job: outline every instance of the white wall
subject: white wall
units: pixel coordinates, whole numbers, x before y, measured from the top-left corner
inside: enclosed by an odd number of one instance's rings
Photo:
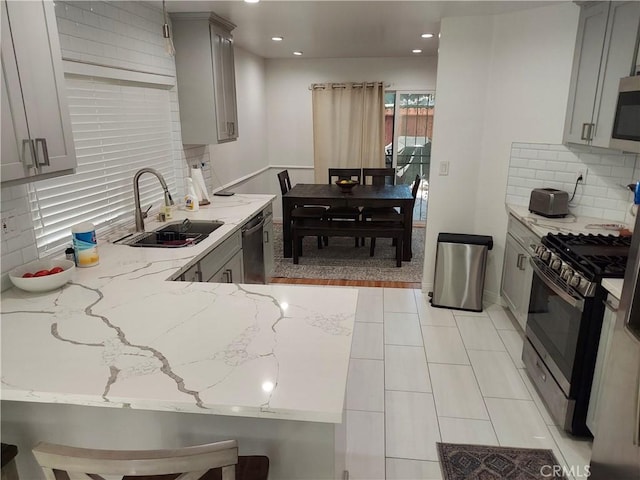
[[[269,165],[289,168],[293,182],[313,183],[313,140],[311,92],[308,87],[313,83],[361,81],[383,81],[390,85],[389,90],[435,90],[436,68],[437,59],[433,57],[415,57],[388,58],[306,59],[302,58],[266,60],[266,69],[268,160]],[[264,183],[270,188],[264,192],[278,194],[279,190],[275,172],[282,168],[274,168],[263,174],[269,178]],[[281,217],[281,209],[280,202],[276,202],[274,212],[275,217]],[[294,166],[306,167],[302,169],[295,169]]]
[[[488,300],[498,300],[507,221],[504,204],[511,146],[512,141],[561,144],[579,9],[575,4],[565,3],[520,12],[494,16],[446,18],[442,20],[438,69],[433,148],[423,287],[426,292],[432,289],[437,237],[439,231],[493,235],[494,245],[487,269],[485,291]],[[438,176],[438,166],[441,161],[450,161],[449,177]]]

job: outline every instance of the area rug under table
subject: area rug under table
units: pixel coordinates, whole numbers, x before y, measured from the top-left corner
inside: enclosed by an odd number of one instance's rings
[[[461,444],[437,443],[437,448],[444,480],[539,480],[564,479],[560,465],[551,450],[541,449],[519,448]]]
[[[374,258],[369,256],[369,238],[366,239],[366,245],[357,247],[353,238],[333,237],[329,239],[329,245],[321,249],[317,249],[317,237],[303,237],[303,254],[299,259],[299,264],[293,264],[292,258],[283,258],[282,224],[274,224],[274,277],[295,278],[361,280],[409,282],[421,282],[423,270],[425,228],[414,227],[412,238],[413,259],[409,262],[402,261],[402,267],[396,267],[395,252],[391,239],[383,238],[377,239]]]

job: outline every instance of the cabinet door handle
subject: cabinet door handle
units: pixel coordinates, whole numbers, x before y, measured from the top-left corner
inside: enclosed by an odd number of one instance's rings
[[[526,259],[526,255],[522,254],[518,254],[517,263],[517,268],[520,270],[525,270],[524,263],[524,262]]]
[[[22,144],[22,160],[25,166],[32,168],[37,168],[38,163],[37,160],[37,153],[35,143],[32,139],[23,139]],[[25,154],[27,149],[29,150],[31,159],[31,163],[29,164],[26,163],[26,156]]]
[[[585,130],[587,129],[588,123],[583,123],[582,125],[581,136],[581,140],[588,140],[587,136],[586,135]]]
[[[582,125],[581,138],[583,140],[589,141],[593,139],[593,136],[592,136],[595,125],[594,123],[583,123]]]
[[[35,140],[35,144],[36,150],[37,152],[37,148],[38,144],[42,145],[43,158],[44,157],[43,161],[38,163],[39,166],[50,166],[49,156],[48,151],[46,140],[46,138],[36,138]]]
[[[269,241],[269,233],[268,231],[264,231],[264,233],[265,243],[269,243],[270,239]]]
[[[535,365],[538,367],[541,372],[541,376],[542,380],[546,382],[546,374],[543,369],[541,365],[540,365],[538,360],[536,358],[535,363]]]
[[[231,269],[226,269],[223,273],[223,274],[226,278],[225,284],[226,283],[233,283],[233,273]]]

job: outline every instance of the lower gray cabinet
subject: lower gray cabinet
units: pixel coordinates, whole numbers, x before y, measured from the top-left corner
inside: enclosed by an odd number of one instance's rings
[[[243,264],[242,251],[239,251],[219,270],[210,278],[205,282],[216,283],[242,283],[243,279]]]
[[[242,283],[244,280],[244,276],[242,258],[242,239],[241,232],[238,230],[208,254],[199,262],[200,268],[201,281],[215,283]]]
[[[273,222],[271,211],[269,207],[269,214],[264,216],[265,220],[263,228],[263,252],[264,256],[265,278],[267,284],[273,275],[275,263],[274,260],[274,245]]]
[[[607,362],[607,358],[609,354],[616,320],[616,313],[619,306],[619,301],[613,295],[609,294],[605,304],[606,305],[598,348],[590,398],[587,412],[586,423],[592,434],[596,435],[597,425],[596,420],[600,394],[603,381],[604,366]]]
[[[197,263],[186,270],[177,278],[182,281],[197,282],[224,283],[243,283],[244,279],[244,274],[242,256],[242,239],[240,230],[236,230],[231,235],[215,248],[198,259]]]
[[[183,281],[192,282],[197,282],[201,281],[199,273],[199,264],[196,263],[196,264],[191,267],[186,271],[179,277],[179,280]]]
[[[533,271],[530,261],[531,253],[529,245],[539,241],[536,235],[514,217],[510,217],[506,240],[501,289],[501,294],[511,312],[517,320],[523,331],[525,330],[527,318],[531,286],[533,277]]]

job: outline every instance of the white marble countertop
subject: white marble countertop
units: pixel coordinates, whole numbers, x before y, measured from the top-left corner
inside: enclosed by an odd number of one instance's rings
[[[618,231],[600,228],[586,227],[590,225],[619,224],[622,222],[616,221],[589,217],[572,215],[562,218],[548,218],[528,211],[528,207],[506,204],[507,212],[512,214],[531,229],[535,234],[541,237],[551,233],[593,234],[612,235],[618,236]],[[628,229],[633,227],[627,225]]]
[[[76,404],[94,406],[203,413],[337,423],[341,423],[358,290],[280,285],[237,285],[166,281],[194,262],[196,257],[215,247],[235,229],[273,200],[271,195],[236,195],[232,197],[215,197],[211,205],[194,212],[177,212],[174,218],[219,219],[226,223],[198,245],[178,249],[140,248],[111,244],[99,238],[100,265],[77,270],[72,281],[60,289],[38,295],[13,288],[2,293],[2,400]],[[149,222],[146,230],[159,226]]]
[[[623,279],[614,279],[606,278],[602,280],[602,286],[611,294],[617,299],[620,300],[622,292],[623,283]]]

